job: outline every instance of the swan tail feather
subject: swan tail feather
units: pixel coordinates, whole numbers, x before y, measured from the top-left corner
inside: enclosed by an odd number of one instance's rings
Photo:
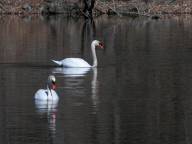
[[[52,60],[53,62],[60,66],[62,66],[62,62],[60,61]]]

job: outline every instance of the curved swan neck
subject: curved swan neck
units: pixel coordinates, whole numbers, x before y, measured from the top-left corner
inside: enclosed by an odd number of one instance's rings
[[[92,43],[91,45],[92,55],[93,59],[93,63],[92,67],[97,67],[97,58],[95,48],[95,43]]]
[[[50,95],[52,96],[52,93],[50,88],[48,84],[47,85],[47,96]]]

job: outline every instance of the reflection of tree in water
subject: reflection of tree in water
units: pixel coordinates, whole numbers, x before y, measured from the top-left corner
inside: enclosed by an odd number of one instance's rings
[[[90,42],[95,39],[96,35],[95,37],[96,33],[96,28],[94,20],[87,19],[84,23],[82,30],[82,34],[81,39],[82,37],[81,44],[81,49],[82,53],[84,53],[84,49],[85,45],[89,47],[90,47]]]
[[[96,35],[96,28],[95,23],[93,19],[86,19],[83,26],[82,31],[82,33],[81,50],[84,55],[84,48],[86,44],[86,47],[90,47],[90,42],[91,42],[95,39]],[[96,89],[97,89],[96,83],[97,79],[97,70],[95,67],[93,70],[93,78],[91,86],[92,86],[92,94],[93,106],[96,107],[97,99]]]

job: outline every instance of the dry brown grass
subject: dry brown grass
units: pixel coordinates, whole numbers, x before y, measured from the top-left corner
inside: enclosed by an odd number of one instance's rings
[[[103,13],[107,13],[110,10],[118,11],[118,8],[123,7],[125,7],[124,11],[126,11],[126,8],[129,9],[129,7],[134,7],[138,9],[139,13],[156,14],[162,15],[163,14],[192,14],[192,0],[175,0],[174,2],[170,3],[166,2],[162,3],[156,3],[154,2],[146,4],[147,3],[142,2],[142,0],[126,0],[128,1],[113,0],[104,2],[104,0],[97,0],[95,6],[95,10],[99,11]],[[46,1],[44,0],[0,0],[0,13],[20,13],[18,14],[26,13],[25,9],[24,11],[23,9],[23,5],[27,4],[31,4],[29,5],[32,6],[32,11],[29,13],[39,13],[40,11],[40,5]],[[83,2],[81,1],[83,0],[57,0],[60,2],[79,3]]]
[[[153,3],[149,4],[149,13],[162,14],[192,14],[192,1],[190,0],[180,0],[176,1],[172,3],[165,3],[159,4]]]

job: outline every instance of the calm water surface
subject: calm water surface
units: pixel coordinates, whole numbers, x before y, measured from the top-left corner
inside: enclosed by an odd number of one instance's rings
[[[100,17],[95,19],[94,22],[86,22],[82,19],[74,19],[61,16],[47,17],[6,17],[0,17],[0,25],[1,29],[0,38],[0,79],[1,83],[0,90],[0,144],[7,144],[115,144],[188,144],[192,143],[192,28],[192,17],[178,18],[155,21],[144,18],[136,18]],[[92,39],[99,39],[103,41],[105,45],[105,50],[97,50],[99,65],[97,69],[91,69],[79,70],[56,68],[50,59],[61,59],[65,57],[81,57],[91,63],[90,44]],[[46,83],[47,78],[50,73],[54,73],[57,79],[57,92],[60,97],[59,103],[35,102],[33,98],[36,91],[40,88],[44,88]],[[71,76],[70,72],[80,72]]]

